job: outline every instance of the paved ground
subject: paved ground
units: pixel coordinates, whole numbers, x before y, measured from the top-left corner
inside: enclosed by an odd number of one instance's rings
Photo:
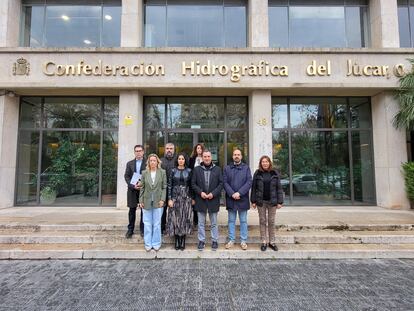
[[[153,310],[363,310],[367,311],[382,310],[414,310],[414,260],[343,260],[339,261],[223,260],[180,260],[63,261],[0,261],[0,310]]]

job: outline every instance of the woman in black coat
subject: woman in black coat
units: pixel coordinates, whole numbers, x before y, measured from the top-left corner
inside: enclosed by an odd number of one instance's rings
[[[267,250],[267,245],[276,252],[278,249],[275,243],[275,219],[276,209],[281,209],[283,202],[283,192],[280,180],[280,175],[273,167],[271,159],[265,155],[260,158],[259,167],[254,174],[252,183],[251,194],[251,202],[254,209],[258,209],[259,214],[260,232],[262,242],[261,249],[263,251]],[[266,236],[266,224],[268,227],[268,240]]]

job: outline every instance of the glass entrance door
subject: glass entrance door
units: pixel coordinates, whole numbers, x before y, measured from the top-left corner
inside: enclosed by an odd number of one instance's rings
[[[245,160],[248,164],[248,112],[247,97],[145,97],[144,102],[144,142],[147,154],[155,153],[163,157],[165,144],[171,142],[175,144],[177,153],[183,152],[190,156],[193,148],[197,143],[202,143],[211,151],[214,163],[222,168],[232,160],[232,151],[236,148],[241,149]]]
[[[183,152],[190,157],[194,146],[199,143],[202,143],[207,149],[211,151],[212,155],[212,159],[215,164],[223,167],[226,165],[225,158],[224,132],[198,132],[197,130],[193,130],[190,132],[173,132],[168,134],[168,141],[173,143],[176,147],[176,153]]]
[[[196,138],[197,136],[197,142],[193,144],[201,143],[210,151],[212,155],[212,159],[213,163],[214,163],[222,168],[226,165],[225,161],[225,157],[224,134],[223,132],[214,133],[213,131],[209,133],[197,133]]]

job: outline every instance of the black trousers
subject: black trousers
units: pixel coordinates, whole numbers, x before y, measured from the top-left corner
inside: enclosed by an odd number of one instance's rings
[[[128,231],[133,232],[134,232],[136,217],[136,212],[137,208],[136,207],[134,208],[129,208],[129,212],[128,214],[129,218]],[[140,233],[142,233],[144,232],[143,215],[142,209],[140,209]]]
[[[163,211],[161,222],[161,229],[163,233],[166,229],[166,225],[167,213],[167,206],[165,205],[164,204]]]

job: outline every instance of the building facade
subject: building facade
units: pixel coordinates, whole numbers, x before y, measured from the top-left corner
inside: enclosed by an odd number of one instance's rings
[[[392,120],[398,109],[394,94],[399,79],[411,70],[414,39],[414,8],[407,1],[385,0],[332,0],[324,1],[302,0],[63,0],[2,0],[0,5],[0,206],[29,205],[93,205],[126,207],[126,186],[123,176],[126,162],[132,158],[134,144],[144,144],[146,151],[163,155],[165,142],[175,142],[178,151],[189,153],[196,143],[204,143],[212,152],[213,160],[221,166],[230,162],[233,148],[240,148],[250,166],[256,168],[261,155],[270,155],[281,173],[286,205],[377,205],[389,208],[409,209],[409,203],[405,195],[401,164],[407,161],[407,134],[393,127]]]

